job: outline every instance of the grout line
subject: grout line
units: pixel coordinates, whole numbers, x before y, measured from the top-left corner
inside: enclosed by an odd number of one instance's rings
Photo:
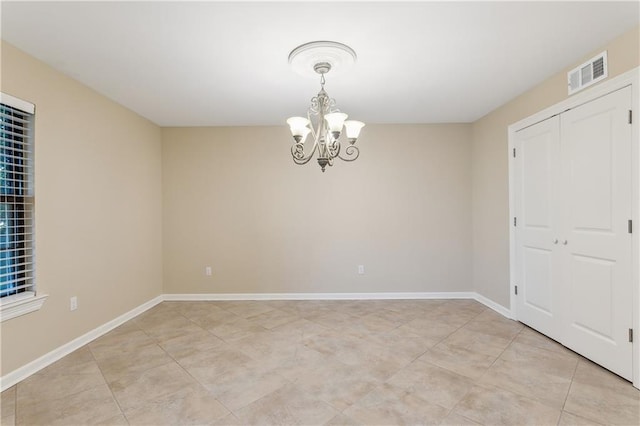
[[[113,391],[110,384],[107,380],[101,367],[89,345],[87,344],[86,346],[89,351],[94,362],[98,368],[103,378],[104,382],[112,396],[113,399],[119,409],[127,424],[130,424],[128,419]]]
[[[571,379],[570,385],[562,405],[561,411],[564,411],[567,400],[573,386],[575,375],[577,371],[577,369],[580,363],[580,359],[578,359],[574,368],[574,370]]]

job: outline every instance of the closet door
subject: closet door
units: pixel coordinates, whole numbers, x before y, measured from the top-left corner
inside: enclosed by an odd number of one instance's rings
[[[628,221],[631,217],[632,184],[631,126],[628,122],[628,112],[631,108],[631,87],[627,87],[561,114],[562,195],[559,207],[562,212],[562,227],[558,236],[561,241],[559,254],[562,259],[563,275],[558,287],[562,289],[564,328],[561,341],[565,345],[627,379],[632,379],[632,346],[628,336],[632,323],[632,239],[628,229]]]
[[[561,329],[559,315],[561,307],[557,295],[557,283],[561,278],[559,260],[553,253],[558,247],[558,235],[559,231],[557,207],[559,194],[558,175],[560,157],[559,142],[559,117],[555,116],[517,132],[515,143],[516,152],[515,197],[517,223],[515,224],[517,285],[518,291],[516,306],[518,320],[559,341]]]

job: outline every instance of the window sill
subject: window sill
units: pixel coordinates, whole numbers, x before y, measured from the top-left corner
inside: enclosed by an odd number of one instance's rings
[[[43,305],[48,295],[37,295],[33,292],[25,292],[18,295],[9,296],[5,297],[0,300],[0,322],[2,322],[25,314],[39,310]]]

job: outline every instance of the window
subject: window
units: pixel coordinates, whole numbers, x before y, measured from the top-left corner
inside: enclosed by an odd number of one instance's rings
[[[0,299],[2,303],[2,320],[34,310],[24,306],[28,302],[41,298],[35,296],[34,230],[34,170],[33,151],[34,115],[35,109],[33,105],[3,93],[0,102]],[[11,307],[20,309],[6,310]]]

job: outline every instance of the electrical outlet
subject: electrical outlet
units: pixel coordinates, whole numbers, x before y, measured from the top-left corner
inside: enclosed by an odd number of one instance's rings
[[[358,265],[358,274],[362,275],[363,273],[364,275],[364,265]]]
[[[205,267],[205,275],[208,276],[212,276],[212,268],[210,266],[206,266],[208,267]]]
[[[75,311],[78,307],[78,301],[76,296],[74,296],[70,298],[70,311]]]

